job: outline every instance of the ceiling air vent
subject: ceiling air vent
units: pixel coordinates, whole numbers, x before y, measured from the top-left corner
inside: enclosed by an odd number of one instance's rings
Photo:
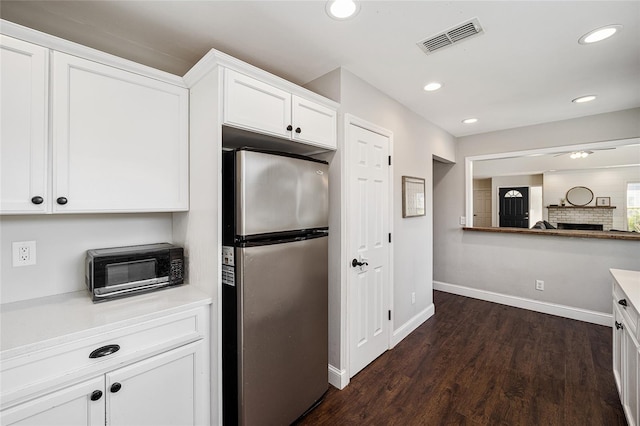
[[[476,17],[471,20],[463,23],[420,41],[416,44],[427,54],[431,54],[436,51],[464,40],[483,34],[483,30]]]

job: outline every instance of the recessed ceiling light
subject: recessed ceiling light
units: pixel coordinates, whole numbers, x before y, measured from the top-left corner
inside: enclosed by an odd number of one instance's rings
[[[469,118],[462,120],[462,123],[467,124],[472,124],[478,122],[478,119],[476,118]]]
[[[615,25],[610,25],[593,30],[582,36],[578,41],[581,44],[589,44],[598,42],[606,39],[612,36],[622,28],[622,25],[613,24]]]
[[[585,96],[579,97],[572,100],[573,103],[584,103],[592,101],[596,99],[596,96],[594,95],[587,95]]]
[[[580,159],[588,157],[588,156],[594,152],[591,151],[579,151],[571,153],[570,158],[573,159]]]
[[[435,91],[439,89],[443,86],[443,84],[438,82],[431,82],[424,86],[424,90],[427,91]]]
[[[326,11],[331,18],[338,20],[345,20],[355,16],[359,10],[359,4],[354,2],[353,0],[333,0],[326,3]]]

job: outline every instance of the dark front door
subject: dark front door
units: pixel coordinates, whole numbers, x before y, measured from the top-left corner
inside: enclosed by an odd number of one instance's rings
[[[510,187],[508,188],[499,188],[499,227],[508,227],[529,228],[529,187]]]

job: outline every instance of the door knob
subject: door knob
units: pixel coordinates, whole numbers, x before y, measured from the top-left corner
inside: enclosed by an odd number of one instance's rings
[[[354,258],[351,263],[352,267],[355,267],[367,265],[369,264],[366,262],[360,262],[356,259]]]
[[[103,393],[103,392],[99,390],[94,390],[96,391],[93,391],[90,397],[90,398],[92,401],[96,401],[100,399],[102,397]]]
[[[110,390],[113,394],[114,393],[118,392],[121,388],[122,387],[121,383],[117,382],[114,382],[110,388]]]
[[[626,307],[628,306],[627,301],[626,299],[622,299],[617,302],[622,306]]]

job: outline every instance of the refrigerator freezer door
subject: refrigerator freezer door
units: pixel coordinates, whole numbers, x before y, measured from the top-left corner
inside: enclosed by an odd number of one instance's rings
[[[321,398],[328,387],[328,308],[327,237],[280,244],[240,248],[236,259],[240,272],[238,283],[239,335],[239,373],[240,425],[281,425],[290,424]]]
[[[236,208],[236,233],[241,236],[328,227],[328,164],[290,157],[251,151],[239,150],[236,157],[236,183],[237,187]]]

